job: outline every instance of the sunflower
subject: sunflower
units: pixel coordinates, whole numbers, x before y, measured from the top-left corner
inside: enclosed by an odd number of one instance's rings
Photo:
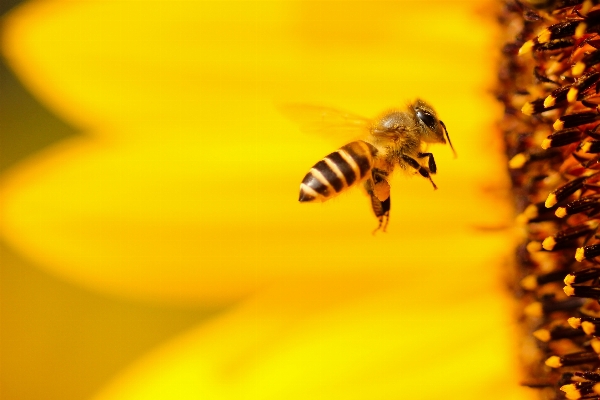
[[[600,8],[591,1],[530,1],[522,3],[508,1],[501,15],[501,21],[508,26],[501,67],[499,97],[506,108],[502,126],[506,142],[512,181],[523,237],[517,255],[517,278],[522,278],[520,288],[515,285],[515,292],[522,304],[521,315],[522,329],[536,337],[524,341],[524,359],[527,373],[523,383],[539,388],[544,398],[596,398],[600,393],[600,376],[597,372],[599,347],[596,331],[598,308],[597,230],[597,202],[598,126],[598,82],[600,78],[596,62],[600,21]]]
[[[516,243],[503,144],[493,125],[503,109],[489,94],[496,76],[495,3],[487,1],[392,2],[65,2],[49,0],[24,2],[3,15],[2,53],[7,66],[31,95],[69,128],[59,134],[45,133],[44,118],[35,119],[31,145],[5,167],[1,177],[2,231],[8,270],[16,277],[3,282],[3,348],[3,393],[16,398],[91,398],[106,400],[144,398],[217,399],[324,398],[364,399],[415,398],[527,398],[531,390],[520,387],[511,299],[506,290],[506,271]],[[418,97],[432,103],[448,128],[459,157],[454,159],[449,147],[433,147],[438,167],[435,192],[427,180],[398,174],[391,183],[394,202],[387,234],[370,235],[376,225],[367,198],[357,189],[321,205],[297,203],[299,182],[311,165],[349,139],[308,136],[278,111],[278,105],[292,102],[324,105],[372,117],[389,107],[400,107]],[[38,292],[32,289],[39,280],[52,289]],[[114,317],[100,313],[103,307],[114,312]]]

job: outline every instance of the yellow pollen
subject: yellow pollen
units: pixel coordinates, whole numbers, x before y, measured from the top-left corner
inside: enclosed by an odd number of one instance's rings
[[[533,40],[528,40],[522,45],[518,52],[518,55],[522,55],[531,52],[531,51],[535,44]]]
[[[542,250],[542,246],[540,242],[538,241],[532,241],[527,244],[526,248],[529,253],[533,253],[538,252]]]
[[[568,319],[568,322],[571,327],[575,329],[577,329],[581,326],[581,322],[580,318],[572,317]]]
[[[558,368],[562,366],[562,362],[560,361],[560,357],[556,356],[551,356],[545,361],[545,365],[546,365],[552,368]]]
[[[556,104],[556,99],[554,96],[550,95],[546,97],[543,104],[546,108],[550,107]]]
[[[539,302],[533,302],[524,308],[524,313],[529,316],[532,317],[541,317],[543,314],[543,307],[541,303]]]
[[[573,87],[568,91],[567,96],[567,101],[571,103],[577,100],[577,98],[579,91],[577,88]]]
[[[551,147],[552,140],[550,139],[544,139],[542,142],[541,146],[543,149],[547,149]]]
[[[546,329],[539,329],[541,330],[537,330],[532,333],[534,337],[543,342],[549,342],[551,338],[550,332]]]
[[[559,119],[558,119],[554,122],[553,127],[556,130],[560,130],[564,128],[564,122]]]
[[[556,244],[556,241],[554,237],[552,236],[545,238],[542,244],[543,249],[550,251],[553,250]]]
[[[521,280],[521,287],[522,287],[527,290],[532,291],[536,289],[537,287],[537,279],[535,275],[529,275],[527,276]]]
[[[526,115],[533,115],[533,114],[535,110],[534,105],[530,102],[526,102],[521,109],[522,113]]]
[[[582,4],[581,9],[580,7],[579,13],[582,15],[587,15],[587,14],[591,9],[593,6],[593,1],[591,0],[585,0]]]
[[[584,253],[584,249],[582,246],[581,248],[577,248],[575,256],[575,259],[579,262],[583,261],[585,258]]]
[[[574,275],[570,274],[569,274],[564,278],[564,282],[566,285],[570,285],[574,283],[575,277]]]
[[[571,392],[575,390],[576,390],[576,388],[574,384],[567,384],[560,387],[560,390],[566,393]]]
[[[581,22],[577,27],[575,31],[574,37],[577,39],[582,37],[585,33],[587,29],[587,25],[585,22]]]
[[[524,214],[530,219],[536,218],[538,215],[537,207],[533,204],[531,204],[524,210]]]
[[[565,394],[565,397],[570,400],[577,400],[581,398],[581,394],[577,389],[576,391],[570,392]]]
[[[554,206],[557,202],[557,199],[555,194],[554,193],[550,193],[547,198],[545,202],[545,206],[546,208],[550,208]]]
[[[548,29],[546,28],[542,30],[542,31],[538,36],[538,42],[541,43],[546,43],[550,41],[551,35],[551,31]]]
[[[579,76],[584,72],[585,68],[586,67],[584,62],[580,61],[579,60],[572,68],[572,75],[575,76]]]
[[[586,153],[588,153],[590,151],[591,147],[591,142],[586,142],[582,144],[580,150]]]
[[[566,208],[564,207],[560,207],[556,210],[555,215],[560,218],[564,218],[567,214]]]
[[[509,161],[509,168],[514,169],[522,168],[528,160],[528,158],[525,154],[521,153],[520,153],[516,155]]]
[[[564,287],[563,290],[567,296],[572,296],[574,295],[574,291],[573,287],[567,285],[567,286]]]
[[[588,321],[583,321],[581,324],[582,329],[586,334],[591,335],[595,333],[595,325],[592,323]]]

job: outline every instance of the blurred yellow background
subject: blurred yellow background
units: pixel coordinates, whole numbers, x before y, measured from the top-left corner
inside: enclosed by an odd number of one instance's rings
[[[2,313],[0,391],[2,399],[333,399],[521,398],[511,335],[511,315],[500,272],[514,246],[505,228],[512,217],[506,196],[505,163],[494,127],[500,109],[489,93],[495,79],[494,3],[490,1],[292,2],[44,1],[25,1],[5,9],[2,18],[2,66],[1,135]],[[331,106],[371,117],[390,107],[401,107],[418,97],[432,103],[447,127],[459,157],[454,159],[448,146],[432,146],[438,167],[436,192],[425,179],[397,174],[392,183],[393,204],[387,233],[370,234],[377,225],[366,196],[357,189],[323,204],[298,204],[299,181],[316,161],[345,143],[343,139],[307,135],[277,110],[279,105],[291,102]]]

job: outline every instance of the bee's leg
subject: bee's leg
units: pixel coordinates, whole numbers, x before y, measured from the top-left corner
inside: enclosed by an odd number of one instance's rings
[[[390,186],[387,181],[388,173],[384,171],[377,168],[373,168],[371,174],[372,174],[373,188],[373,193],[380,201],[384,201],[390,197]]]
[[[381,229],[385,232],[389,221],[389,216],[391,205],[390,192],[390,188],[389,184],[385,178],[388,174],[384,172],[373,168],[372,177],[365,182],[365,187],[371,198],[371,203],[373,211],[379,222],[378,226],[373,233],[374,233]]]
[[[432,153],[418,153],[417,157],[420,158],[428,157],[428,163],[429,171],[432,173],[430,174],[434,174],[438,171],[437,170],[436,164]]]
[[[410,157],[402,154],[401,158],[408,164],[415,169],[424,177],[428,178],[435,189],[437,189],[437,187],[433,181],[428,170],[419,164],[417,161]]]
[[[379,221],[379,225],[373,232],[374,235],[381,228],[385,233],[389,220],[389,215],[391,203],[390,201],[390,197],[383,201],[379,200],[375,195],[371,196],[371,201],[373,210]]]

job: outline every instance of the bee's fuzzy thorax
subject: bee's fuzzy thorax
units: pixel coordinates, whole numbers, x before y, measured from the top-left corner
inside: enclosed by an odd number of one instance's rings
[[[524,331],[523,358],[525,373],[522,384],[540,389],[541,398],[599,398],[600,392],[600,331],[600,237],[597,232],[600,218],[600,124],[600,7],[592,0],[505,0],[498,18],[505,32],[499,74],[498,99],[503,103],[505,111],[500,126],[504,137],[519,226],[523,227],[524,237],[516,251],[516,274],[513,288],[521,306],[519,318]]]

